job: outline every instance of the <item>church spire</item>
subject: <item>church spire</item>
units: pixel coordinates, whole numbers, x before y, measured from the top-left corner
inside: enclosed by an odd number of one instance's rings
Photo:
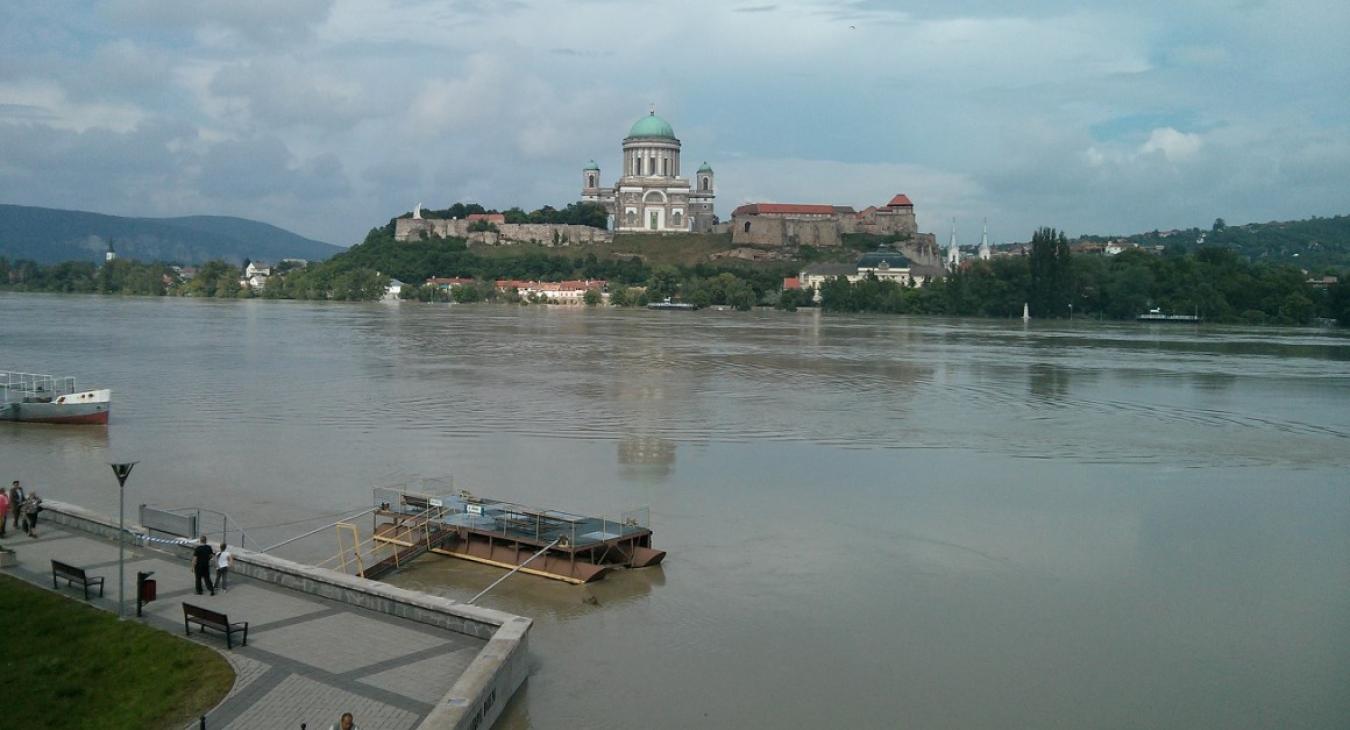
[[[987,229],[987,218],[985,218],[983,228],[981,243],[978,252],[978,256],[980,260],[989,260],[991,257],[991,250],[988,242]]]
[[[947,263],[950,268],[955,269],[960,264],[960,255],[957,241],[956,226],[956,218],[952,218],[952,224],[951,235],[947,258]]]

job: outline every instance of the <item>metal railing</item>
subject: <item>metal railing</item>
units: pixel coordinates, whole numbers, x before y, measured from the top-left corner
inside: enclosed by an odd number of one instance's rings
[[[356,575],[363,577],[368,569],[389,559],[390,555],[380,555],[381,550],[391,550],[395,568],[401,567],[403,550],[424,545],[428,551],[431,547],[431,524],[445,516],[445,508],[438,506],[429,506],[424,510],[414,513],[405,513],[400,522],[396,523],[394,529],[382,534],[373,534],[362,540],[358,528],[350,522],[340,522],[333,525],[338,531],[339,553],[319,563],[315,567],[336,566],[345,574],[352,565],[356,566]],[[350,534],[352,543],[349,547],[344,537]]]

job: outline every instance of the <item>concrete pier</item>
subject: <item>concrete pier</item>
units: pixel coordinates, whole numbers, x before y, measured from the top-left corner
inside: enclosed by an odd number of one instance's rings
[[[235,668],[238,679],[228,698],[206,716],[210,728],[326,727],[343,711],[353,711],[362,728],[459,730],[490,727],[528,674],[527,637],[531,620],[232,547],[235,558],[229,589],[214,596],[195,596],[188,547],[140,542],[145,530],[132,525],[126,568],[128,607],[134,616],[135,574],[150,570],[159,584],[159,599],[145,607],[145,624],[182,634],[182,601],[201,605],[250,622],[249,646],[227,651],[218,635],[191,636],[223,652]],[[50,588],[50,559],[71,563],[108,579],[106,596],[91,603],[116,612],[117,523],[112,519],[71,504],[46,500],[38,540],[20,536],[6,542],[19,556],[12,574]]]

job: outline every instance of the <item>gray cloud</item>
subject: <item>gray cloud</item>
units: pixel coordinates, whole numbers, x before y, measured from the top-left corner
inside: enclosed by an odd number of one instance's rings
[[[748,199],[819,200],[859,205],[905,191],[916,200],[923,225],[943,229],[945,217],[989,218],[996,238],[1025,238],[1036,224],[1057,225],[1075,231],[1126,230],[1343,212],[1350,181],[1350,100],[1334,93],[1350,75],[1350,47],[1340,36],[1350,14],[1344,3],[1269,0],[1237,11],[1223,0],[1179,4],[1147,0],[1126,9],[1049,0],[1011,6],[991,0],[960,0],[937,7],[913,2],[778,2],[731,5],[708,0],[648,8],[649,29],[632,33],[616,2],[545,4],[377,0],[367,3],[171,0],[109,0],[82,14],[34,0],[15,0],[0,13],[0,200],[143,216],[212,212],[256,217],[344,244],[418,201],[438,206],[469,196],[491,205],[562,205],[576,198],[580,164],[593,157],[611,179],[625,130],[653,101],[683,139],[686,159],[709,160],[718,171],[720,212]]]

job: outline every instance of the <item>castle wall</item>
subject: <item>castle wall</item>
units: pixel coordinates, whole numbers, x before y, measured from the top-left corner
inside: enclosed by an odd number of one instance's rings
[[[532,243],[550,246],[565,246],[577,243],[600,243],[612,241],[611,232],[587,226],[563,224],[496,224],[497,231],[469,231],[470,222],[465,220],[423,219],[412,219],[402,218],[395,221],[395,241],[416,242],[423,239],[422,233],[428,238],[464,238],[472,244],[487,245],[507,245],[523,243]]]
[[[791,245],[809,245],[819,247],[840,246],[841,240],[837,219],[830,217],[807,217],[748,215],[734,216],[731,224],[732,242],[738,245],[780,246]]]

